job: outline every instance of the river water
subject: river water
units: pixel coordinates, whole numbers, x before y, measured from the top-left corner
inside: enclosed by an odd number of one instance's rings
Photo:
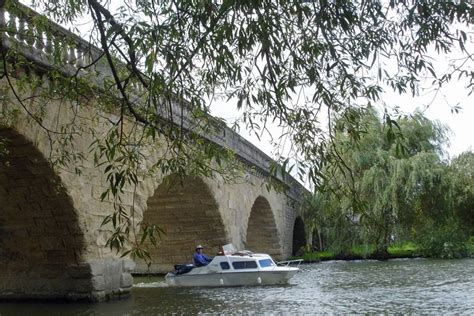
[[[136,278],[132,297],[126,300],[97,304],[7,303],[0,303],[0,315],[131,315],[184,314],[254,314],[259,315],[292,314],[342,313],[463,314],[474,315],[474,259],[450,260],[407,259],[404,260],[374,261],[333,261],[301,266],[301,270],[286,286],[245,287],[227,288],[168,288],[161,277],[152,277]]]

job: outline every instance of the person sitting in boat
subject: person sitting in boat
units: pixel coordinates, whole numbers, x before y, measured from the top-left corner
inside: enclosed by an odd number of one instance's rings
[[[203,254],[203,246],[199,245],[197,246],[196,247],[195,252],[193,256],[193,265],[196,267],[200,267],[208,265],[212,260],[213,259]]]

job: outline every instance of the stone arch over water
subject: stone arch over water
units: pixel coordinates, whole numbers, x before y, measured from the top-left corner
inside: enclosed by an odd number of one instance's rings
[[[296,255],[300,250],[300,249],[306,245],[306,235],[304,222],[300,216],[297,216],[295,220],[293,228],[293,234],[292,251],[292,255]]]
[[[33,143],[12,129],[0,128],[0,139],[6,139],[8,153],[0,158],[0,297],[7,299],[25,298],[54,299],[74,299],[74,295],[88,295],[92,290],[89,266],[80,263],[84,245],[84,238],[73,203],[50,164],[38,150]]]
[[[260,252],[267,253],[274,256],[280,256],[280,245],[279,236],[272,209],[267,199],[259,195],[253,204],[248,221],[246,239],[245,245],[246,249],[256,252]]]
[[[147,202],[147,208],[143,216],[142,225],[156,225],[165,232],[158,241],[157,247],[148,244],[151,260],[150,270],[143,260],[137,261],[136,273],[159,272],[167,272],[175,263],[190,263],[196,244],[202,244],[205,248],[205,254],[214,255],[218,252],[220,246],[228,242],[224,226],[218,205],[209,187],[201,178],[189,176],[183,179],[174,175],[166,177]]]

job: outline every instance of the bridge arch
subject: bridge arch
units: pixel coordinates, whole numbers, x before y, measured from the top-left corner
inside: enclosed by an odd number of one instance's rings
[[[300,250],[300,249],[306,245],[306,237],[305,226],[303,220],[300,216],[297,216],[294,223],[293,230],[292,254],[293,256],[297,254]]]
[[[138,262],[134,273],[160,273],[169,271],[175,263],[190,263],[195,245],[202,244],[205,248],[205,254],[214,255],[218,251],[220,246],[228,242],[225,229],[218,205],[208,185],[199,177],[188,176],[184,179],[174,175],[166,176],[147,202],[147,208],[143,215],[142,225],[156,225],[165,232],[158,241],[156,247],[148,243],[148,247],[151,257],[151,265],[149,269],[143,261]]]
[[[48,162],[31,141],[12,129],[0,128],[0,137],[7,140],[7,155],[0,157],[0,269],[0,297],[6,299],[82,299],[90,294],[92,289],[89,266],[81,263],[84,246],[84,238],[73,203],[63,186],[60,179]]]
[[[267,253],[274,256],[281,256],[280,244],[278,231],[272,209],[267,199],[262,196],[258,196],[253,204],[248,221],[246,239],[244,243],[246,249],[256,252],[260,252]]]

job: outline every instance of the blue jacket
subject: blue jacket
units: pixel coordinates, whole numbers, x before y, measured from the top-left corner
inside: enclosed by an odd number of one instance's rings
[[[213,260],[207,256],[206,255],[195,252],[193,256],[193,264],[197,267],[205,266],[209,264],[210,260],[211,261]]]

